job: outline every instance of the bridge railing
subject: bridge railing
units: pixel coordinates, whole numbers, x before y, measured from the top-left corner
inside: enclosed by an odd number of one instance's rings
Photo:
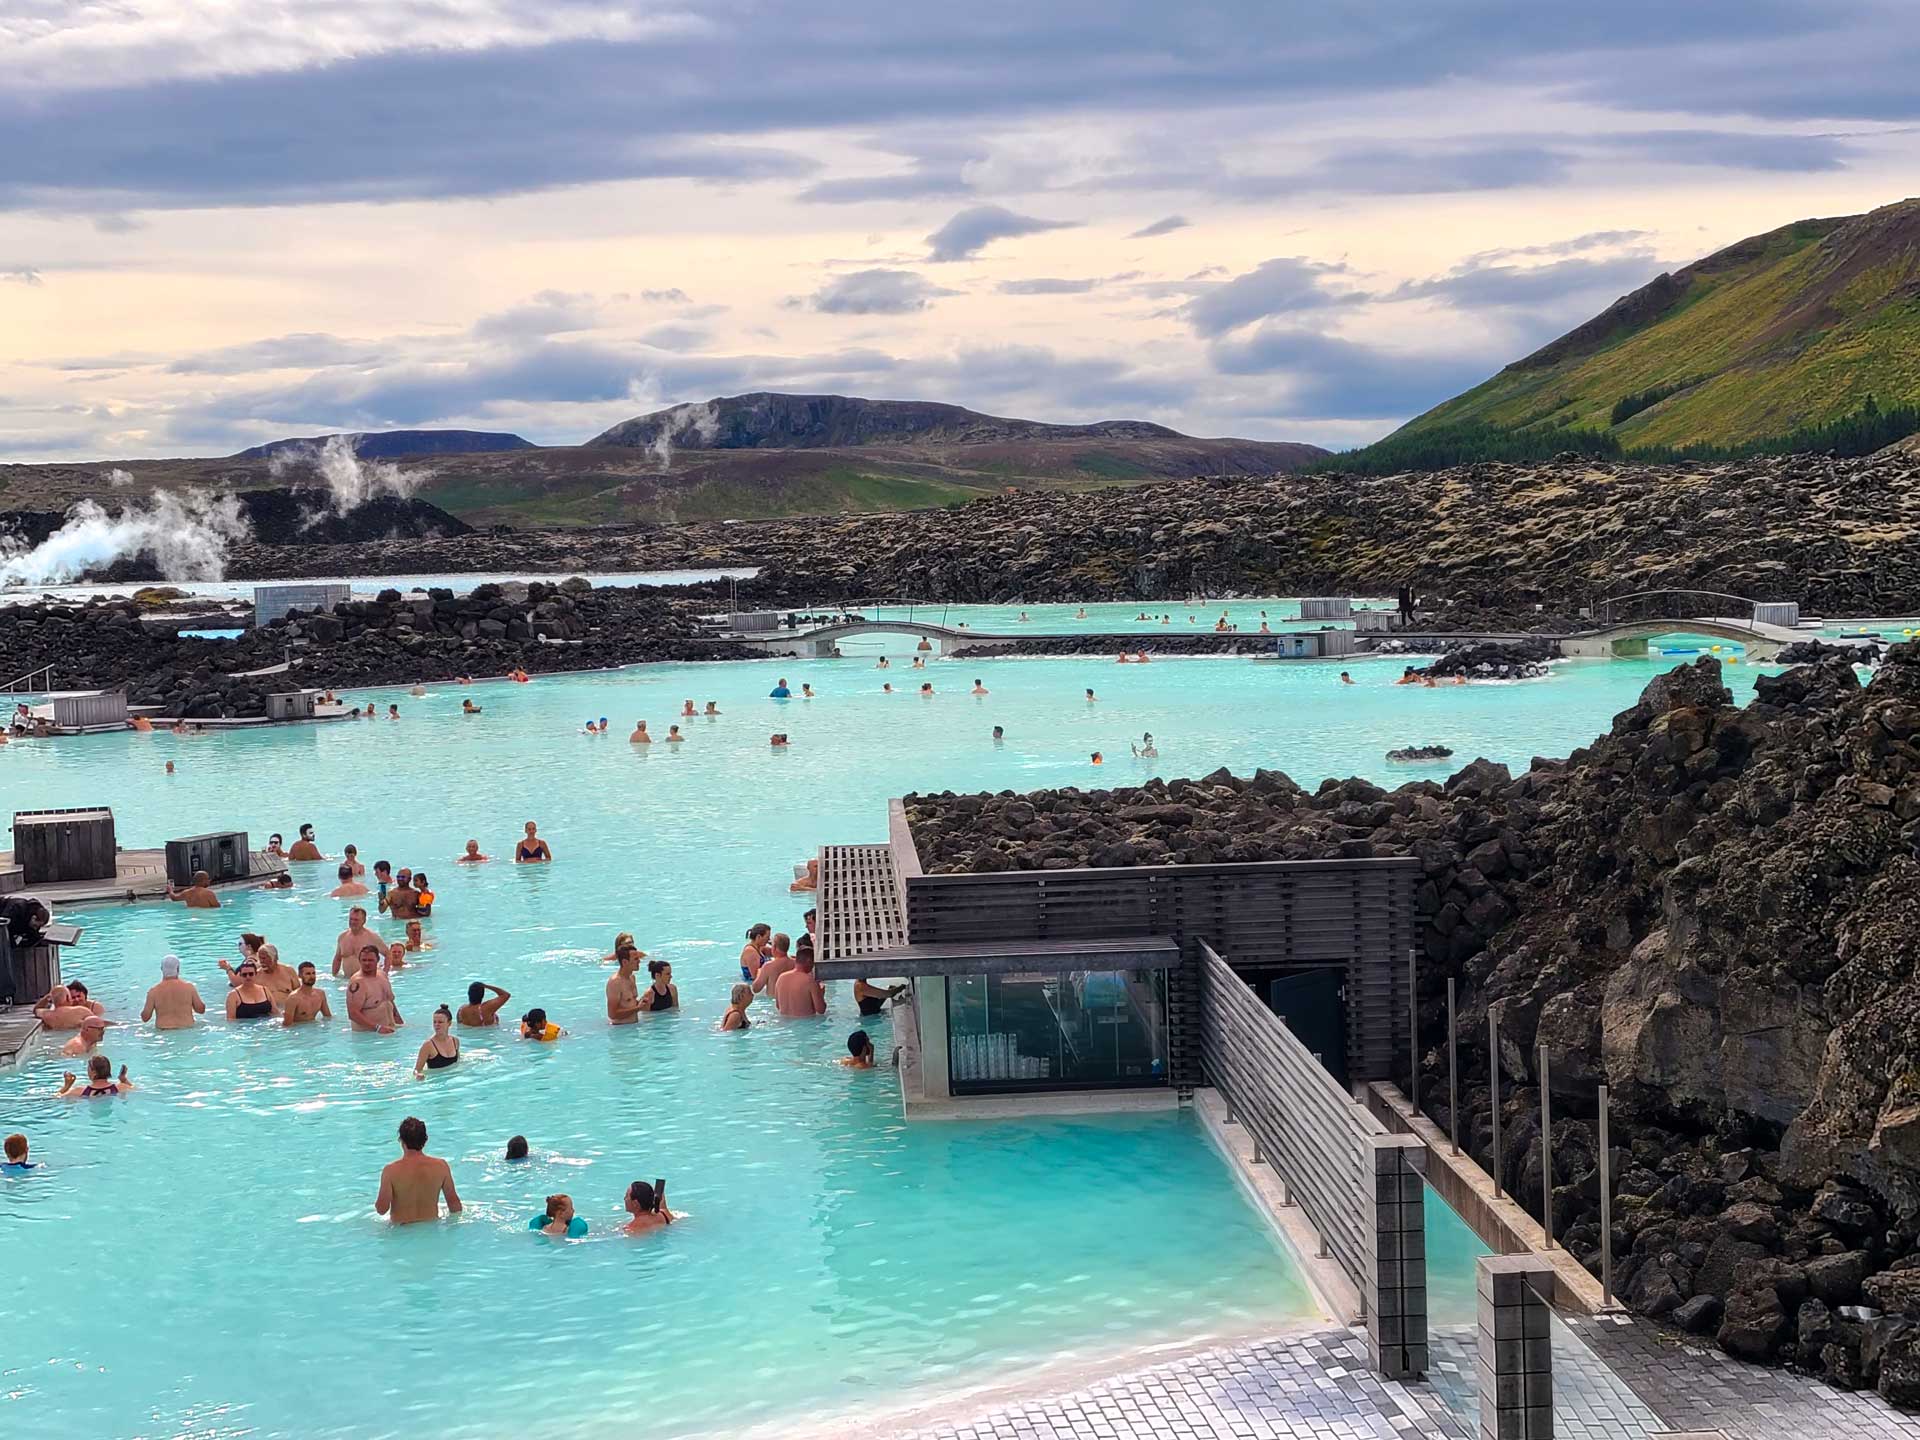
[[[1715,618],[1750,622],[1754,621],[1757,602],[1749,598],[1721,592],[1685,589],[1660,589],[1608,597],[1593,606],[1593,617],[1597,625],[1606,626],[1649,620]]]

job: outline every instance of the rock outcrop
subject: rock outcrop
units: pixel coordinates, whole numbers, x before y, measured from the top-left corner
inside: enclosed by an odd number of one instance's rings
[[[1597,1265],[1599,1238],[1592,1109],[1595,1084],[1608,1082],[1614,1101],[1616,1286],[1632,1306],[1706,1334],[1743,1358],[1804,1365],[1845,1386],[1874,1386],[1905,1404],[1920,1399],[1920,856],[1920,646],[1898,645],[1866,686],[1844,657],[1759,678],[1752,703],[1736,708],[1712,657],[1663,675],[1589,747],[1515,775],[1486,761],[1390,791],[1358,779],[1326,780],[1309,792],[1279,772],[1215,775],[1112,791],[909,797],[908,819],[929,872],[1393,855],[1420,859],[1422,1096],[1445,1107],[1445,978],[1461,981],[1462,1135],[1482,1164],[1490,1163],[1490,1065],[1501,1073],[1506,1188],[1535,1205],[1541,1189],[1536,1046],[1553,1055],[1555,1231],[1571,1252]],[[1486,1013],[1500,1016],[1501,1053],[1486,1054]]]

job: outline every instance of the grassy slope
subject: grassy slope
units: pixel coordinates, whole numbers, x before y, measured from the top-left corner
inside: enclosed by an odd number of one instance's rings
[[[1464,421],[1514,430],[1565,426],[1607,431],[1615,402],[1657,386],[1699,382],[1610,428],[1624,446],[1736,443],[1851,414],[1870,392],[1882,406],[1920,402],[1920,253],[1910,245],[1891,245],[1877,264],[1842,268],[1817,233],[1795,226],[1769,236],[1761,255],[1723,272],[1699,276],[1681,301],[1653,322],[1590,353],[1536,369],[1509,369],[1408,424],[1406,433]]]

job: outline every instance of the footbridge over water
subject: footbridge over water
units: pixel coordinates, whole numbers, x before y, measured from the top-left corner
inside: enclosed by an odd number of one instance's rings
[[[834,655],[839,641],[877,635],[902,635],[933,645],[967,646],[989,651],[1011,648],[1023,637],[982,633],[969,628],[911,619],[871,619],[850,617],[805,629],[788,629],[728,637],[739,647],[762,654],[819,657]]]
[[[1564,656],[1644,656],[1650,637],[1683,633],[1741,644],[1750,660],[1771,661],[1784,645],[1807,638],[1806,631],[1817,628],[1817,622],[1802,629],[1796,602],[1765,602],[1726,593],[1681,589],[1657,589],[1610,597],[1593,608],[1594,627],[1562,637],[1559,649]]]

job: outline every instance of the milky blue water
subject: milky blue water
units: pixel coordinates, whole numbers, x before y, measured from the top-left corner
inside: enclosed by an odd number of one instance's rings
[[[54,1102],[62,1060],[45,1053],[0,1076],[0,1131],[25,1130],[46,1168],[0,1187],[10,1298],[0,1309],[0,1413],[18,1434],[579,1435],[619,1425],[674,1436],[871,1412],[921,1393],[1005,1381],[1036,1365],[1276,1326],[1312,1312],[1299,1279],[1186,1114],[1092,1120],[904,1124],[893,1077],[834,1066],[855,1019],[843,986],[820,1022],[761,1015],[749,1034],[716,1034],[744,929],[760,919],[797,933],[804,901],[787,893],[792,867],[822,843],[884,839],[886,798],[910,790],[1122,784],[1230,767],[1396,779],[1449,772],[1385,762],[1387,748],[1436,741],[1517,765],[1588,742],[1662,667],[1660,660],[1567,662],[1542,681],[1424,689],[1393,687],[1400,659],[1326,665],[1225,659],[933,661],[921,676],[898,650],[890,673],[863,659],[645,667],[515,685],[365,692],[404,718],[186,737],[124,734],[0,746],[0,808],[110,803],[126,846],[218,829],[287,833],[312,820],[324,847],[428,868],[438,896],[430,952],[393,981],[408,1025],[395,1037],[217,1023],[186,1032],[112,1030],[104,1050],[144,1087],[126,1102]],[[175,952],[213,1003],[240,930],[266,933],[287,961],[328,960],[347,905],[325,898],[333,867],[312,865],[293,893],[236,893],[218,913],[151,904],[70,911],[87,933],[66,964],[119,1019],[135,1015],[161,955]],[[476,977],[546,1009],[571,1035],[550,1048],[468,1031],[461,1064],[416,1082],[411,1062],[435,1003],[457,1004]],[[405,1114],[424,1118],[468,1205],[460,1221],[390,1230],[370,1207]],[[675,968],[683,1010],[609,1031],[600,959],[620,929]],[[640,1241],[613,1234],[627,1182],[665,1176],[683,1223]],[[565,1244],[525,1233],[528,1217],[559,1189],[574,1196],[590,1238]],[[662,736],[687,698],[724,713],[688,722],[685,744],[628,745],[636,718]],[[552,840],[555,865],[517,868],[506,857],[527,818]],[[450,864],[469,836],[499,859],[472,869]],[[814,701],[767,699],[779,676],[818,691]],[[501,1161],[512,1133],[531,1140],[532,1166]],[[1157,762],[1127,754],[1142,730],[1156,735]],[[1744,699],[1755,671],[1736,665],[1728,679]],[[589,739],[580,724],[605,714],[613,733]]]

